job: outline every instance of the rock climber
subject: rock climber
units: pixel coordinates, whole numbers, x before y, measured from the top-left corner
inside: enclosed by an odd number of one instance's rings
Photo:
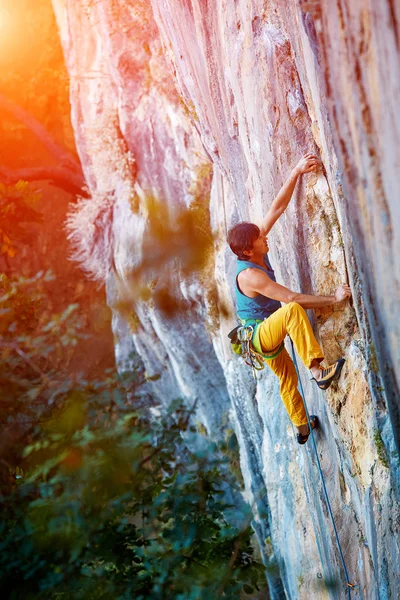
[[[317,156],[307,153],[297,164],[275,198],[260,226],[245,222],[237,223],[228,233],[228,242],[231,249],[237,256],[236,288],[237,314],[243,325],[253,325],[254,329],[252,343],[255,350],[269,357],[266,362],[280,380],[280,395],[292,422],[298,430],[297,442],[304,445],[310,434],[304,403],[297,388],[298,380],[294,364],[284,347],[283,340],[289,334],[299,355],[307,368],[309,368],[318,387],[326,391],[334,379],[338,378],[344,362],[343,357],[324,369],[321,364],[325,357],[312,331],[311,325],[304,309],[319,308],[344,301],[351,296],[350,286],[341,284],[332,295],[318,296],[295,292],[277,283],[268,256],[269,249],[267,236],[273,226],[286,209],[292,197],[298,178],[302,175],[316,170],[321,164]],[[312,414],[310,421],[312,429],[318,426],[318,418]]]

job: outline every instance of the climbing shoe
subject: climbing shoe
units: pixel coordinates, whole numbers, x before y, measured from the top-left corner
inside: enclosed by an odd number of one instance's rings
[[[324,390],[328,389],[332,382],[339,377],[340,373],[345,361],[346,360],[342,358],[338,360],[333,364],[326,368],[321,369],[321,377],[318,381],[314,377],[310,380],[315,380],[317,384],[320,389]]]
[[[298,433],[296,437],[297,437],[297,442],[302,445],[306,443],[309,437],[310,433],[310,431],[306,434],[302,434]],[[315,415],[311,415],[309,419],[310,421],[312,430],[314,430],[319,424],[319,420],[317,416]]]

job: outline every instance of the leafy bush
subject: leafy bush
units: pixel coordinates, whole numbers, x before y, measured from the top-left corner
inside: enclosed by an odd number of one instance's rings
[[[76,304],[71,304],[59,314],[50,314],[47,309],[46,284],[54,278],[50,273],[40,273],[30,278],[8,277],[4,274],[0,274],[0,348],[1,352],[0,371],[0,416],[2,423],[11,426],[17,424],[28,425],[39,420],[44,412],[48,413],[52,406],[56,406],[58,397],[63,397],[74,387],[75,383],[68,370],[70,355],[74,348],[85,335],[82,331],[82,320]]]
[[[8,376],[15,382],[1,405],[2,417],[11,427],[18,419],[23,425],[23,438],[12,438],[3,450],[1,460],[0,585],[4,595],[13,599],[45,598],[108,599],[199,599],[236,598],[264,582],[263,566],[255,561],[251,544],[250,511],[241,499],[239,487],[226,459],[216,444],[198,434],[193,424],[195,414],[176,400],[165,414],[161,414],[146,390],[149,386],[139,368],[128,374],[107,373],[105,379],[88,382],[77,378],[69,381],[60,361],[49,359],[59,347],[67,354],[69,344],[79,343],[79,311],[71,307],[58,316],[35,313],[35,295],[26,291],[35,281],[4,282],[2,303],[9,322],[0,335],[10,370],[1,372],[3,390]],[[22,326],[23,316],[28,311],[30,328]]]
[[[5,185],[0,182],[0,253],[13,258],[21,245],[32,242],[33,237],[28,228],[24,227],[24,224],[35,223],[41,223],[43,219],[42,215],[37,209],[40,199],[40,193],[32,191],[27,182],[20,181],[15,185]]]

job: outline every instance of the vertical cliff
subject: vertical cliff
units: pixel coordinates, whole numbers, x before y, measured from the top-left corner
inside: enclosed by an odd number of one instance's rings
[[[230,358],[224,334],[234,325],[234,318],[217,312],[218,305],[231,308],[234,259],[224,242],[227,229],[240,219],[257,220],[264,214],[294,163],[304,152],[320,153],[325,170],[303,178],[290,205],[270,234],[271,258],[279,281],[294,290],[318,294],[331,293],[339,283],[350,280],[355,304],[331,308],[311,316],[327,358],[347,357],[341,381],[323,395],[301,370],[308,406],[321,418],[322,428],[316,435],[317,448],[350,580],[358,584],[352,598],[395,598],[400,586],[398,567],[399,555],[399,409],[399,321],[396,310],[399,303],[399,211],[395,191],[400,135],[395,106],[399,84],[399,16],[390,0],[372,8],[356,2],[223,0],[214,3],[197,0],[152,0],[152,7],[143,1],[101,0],[94,2],[53,0],[71,80],[71,101],[76,140],[91,197],[81,202],[69,225],[83,267],[107,285],[109,304],[113,307],[117,358],[125,366],[134,347],[140,352],[149,375],[159,374],[153,390],[163,398],[183,397],[197,404],[199,418],[215,436],[228,419],[233,425],[240,443],[241,465],[249,499],[255,503],[255,528],[268,569],[271,598],[347,598],[346,581],[311,445],[299,448],[279,397],[276,378],[265,369],[256,385],[246,367]],[[167,284],[174,286],[185,310],[168,320],[155,302],[140,302],[133,312],[125,307],[132,299],[128,275],[149,253],[149,197],[162,203],[172,221],[180,208],[208,202],[216,249],[212,266],[218,291],[218,303],[202,273],[184,278],[178,268]],[[155,272],[154,287],[162,285],[163,273]]]

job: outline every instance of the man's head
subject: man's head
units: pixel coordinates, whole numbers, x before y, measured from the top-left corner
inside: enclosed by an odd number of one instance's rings
[[[228,243],[232,251],[238,256],[239,260],[250,260],[253,256],[265,254],[269,250],[266,238],[262,236],[261,232],[258,226],[254,224],[246,222],[241,222],[230,229],[228,233]]]

